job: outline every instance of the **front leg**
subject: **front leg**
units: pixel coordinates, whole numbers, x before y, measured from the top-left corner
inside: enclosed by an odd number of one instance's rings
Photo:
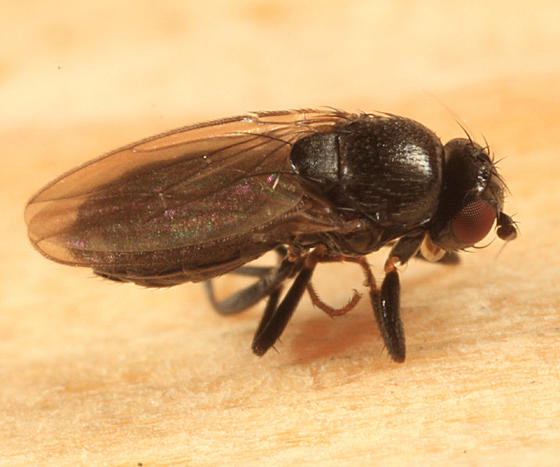
[[[406,353],[404,329],[400,317],[400,286],[398,273],[394,264],[396,257],[390,257],[387,261],[385,268],[386,274],[380,290],[377,289],[373,283],[370,289],[370,295],[375,317],[386,347],[392,359],[397,362],[404,362]]]
[[[385,265],[385,276],[380,291],[376,286],[375,281],[370,283],[370,297],[375,317],[386,347],[392,359],[397,362],[404,362],[406,354],[405,336],[400,314],[400,283],[396,265],[397,261],[402,264],[406,263],[419,249],[424,237],[424,234],[411,237],[403,237],[394,245]]]

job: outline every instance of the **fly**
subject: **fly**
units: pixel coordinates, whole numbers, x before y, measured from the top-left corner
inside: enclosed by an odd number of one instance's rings
[[[405,338],[400,315],[400,286],[397,268],[417,254],[435,262],[452,252],[476,245],[496,225],[498,237],[508,242],[518,235],[514,221],[502,211],[506,187],[487,151],[469,137],[453,139],[444,145],[432,131],[414,120],[389,114],[354,114],[332,110],[302,110],[257,113],[184,127],[125,146],[66,173],[42,189],[26,205],[25,216],[31,242],[45,257],[67,265],[90,267],[97,275],[117,281],[128,281],[151,287],[165,287],[187,282],[205,281],[210,301],[220,314],[238,313],[267,298],[265,310],[251,345],[255,354],[262,355],[278,340],[306,290],[314,304],[333,317],[350,311],[361,299],[357,292],[342,308],[332,308],[319,298],[310,281],[318,262],[354,262],[363,270],[374,314],[386,347],[395,362],[405,360]],[[219,302],[214,295],[211,280],[228,272],[256,277],[252,285]],[[391,246],[381,287],[377,285],[365,256],[387,245]],[[272,249],[279,253],[277,267],[245,266]],[[289,280],[293,280],[286,293],[282,291]]]

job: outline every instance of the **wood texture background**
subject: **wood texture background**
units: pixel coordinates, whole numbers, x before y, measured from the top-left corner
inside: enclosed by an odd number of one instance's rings
[[[5,465],[257,465],[444,464],[467,465],[557,465],[560,454],[560,322],[559,307],[560,145],[560,9],[557,2],[470,2],[268,1],[194,2],[2,2],[0,77],[2,168],[0,172],[0,464]],[[22,212],[27,198],[56,175],[112,148],[177,126],[251,111],[320,106],[369,111],[382,110],[417,118],[446,140],[461,134],[457,118],[480,140],[483,133],[494,150],[512,193],[505,205],[519,222],[521,237],[499,253],[501,241],[463,257],[461,266],[449,267],[411,262],[401,274],[403,315],[409,354],[404,365],[393,364],[386,354],[366,299],[347,316],[332,321],[304,299],[277,348],[260,359],[251,354],[249,346],[262,306],[227,320],[212,312],[199,285],[189,285],[153,291],[94,278],[91,272],[57,265],[42,258],[27,241]],[[362,282],[361,271],[350,265],[321,265],[314,282],[326,302],[341,305]],[[386,250],[369,258],[379,275]],[[223,293],[236,288],[237,280],[221,279]]]

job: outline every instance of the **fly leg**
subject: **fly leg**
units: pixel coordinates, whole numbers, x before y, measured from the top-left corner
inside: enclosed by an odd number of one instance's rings
[[[275,290],[279,288],[280,284],[293,273],[294,262],[285,259],[277,268],[269,267],[245,266],[232,273],[256,277],[260,279],[247,287],[220,301],[216,299],[213,288],[212,281],[206,281],[204,285],[208,296],[211,303],[217,312],[223,315],[229,315],[241,312],[254,305],[264,298],[271,295]]]
[[[392,359],[397,362],[404,362],[406,353],[404,332],[400,315],[400,286],[398,273],[395,266],[395,262],[399,261],[399,257],[390,256],[385,265],[385,276],[380,291],[376,286],[375,282],[372,282],[370,288],[370,297],[374,312],[375,317],[386,347]]]
[[[331,317],[340,316],[345,314],[354,308],[358,303],[361,298],[361,294],[354,289],[353,295],[346,305],[340,308],[334,308],[322,301],[315,290],[310,281],[307,286],[307,291],[309,294],[313,305],[317,307],[326,313]],[[349,262],[353,262],[359,265],[363,270],[365,277],[364,285],[368,288],[374,279],[369,265],[364,257],[355,257],[336,255],[338,256],[328,256],[319,258],[318,262],[338,262],[342,261]]]
[[[392,359],[397,362],[404,362],[406,353],[405,338],[402,322],[400,318],[400,282],[395,263],[404,264],[419,251],[424,240],[424,234],[412,235],[414,236],[403,237],[393,246],[385,265],[385,276],[380,290],[373,279],[370,284],[370,297],[375,317],[386,347]]]
[[[228,315],[239,313],[254,305],[259,301],[267,296],[284,280],[293,272],[288,270],[288,264],[284,265],[282,263],[278,267],[244,266],[239,268],[229,273],[246,276],[257,277],[259,280],[253,284],[235,293],[224,300],[218,301],[215,296],[212,280],[208,280],[204,282],[205,290],[209,300],[213,307],[219,314]],[[281,263],[287,256],[287,249],[283,246],[278,246],[275,250],[279,256]]]
[[[252,349],[255,354],[260,356],[264,355],[269,348],[273,346],[284,330],[307,287],[320,256],[323,252],[318,248],[304,259],[297,262],[300,270],[290,288],[280,303],[277,307],[275,305],[278,301],[280,293],[279,287],[270,294],[270,298],[260,323],[255,334],[252,345]]]
[[[313,305],[317,307],[326,313],[332,318],[336,316],[340,316],[345,314],[351,310],[357,305],[361,298],[361,294],[355,290],[353,291],[353,295],[349,301],[343,306],[339,308],[335,308],[331,306],[326,303],[319,297],[312,284],[309,282],[307,285],[307,291],[311,299]]]

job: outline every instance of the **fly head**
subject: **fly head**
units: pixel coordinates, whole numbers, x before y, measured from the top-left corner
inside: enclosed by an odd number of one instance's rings
[[[463,249],[473,246],[487,235],[496,221],[498,237],[506,241],[514,240],[518,232],[512,218],[503,212],[504,193],[507,189],[486,149],[469,139],[458,138],[450,141],[444,146],[443,188],[437,213],[431,223],[429,234],[431,240],[435,245],[448,251]]]

